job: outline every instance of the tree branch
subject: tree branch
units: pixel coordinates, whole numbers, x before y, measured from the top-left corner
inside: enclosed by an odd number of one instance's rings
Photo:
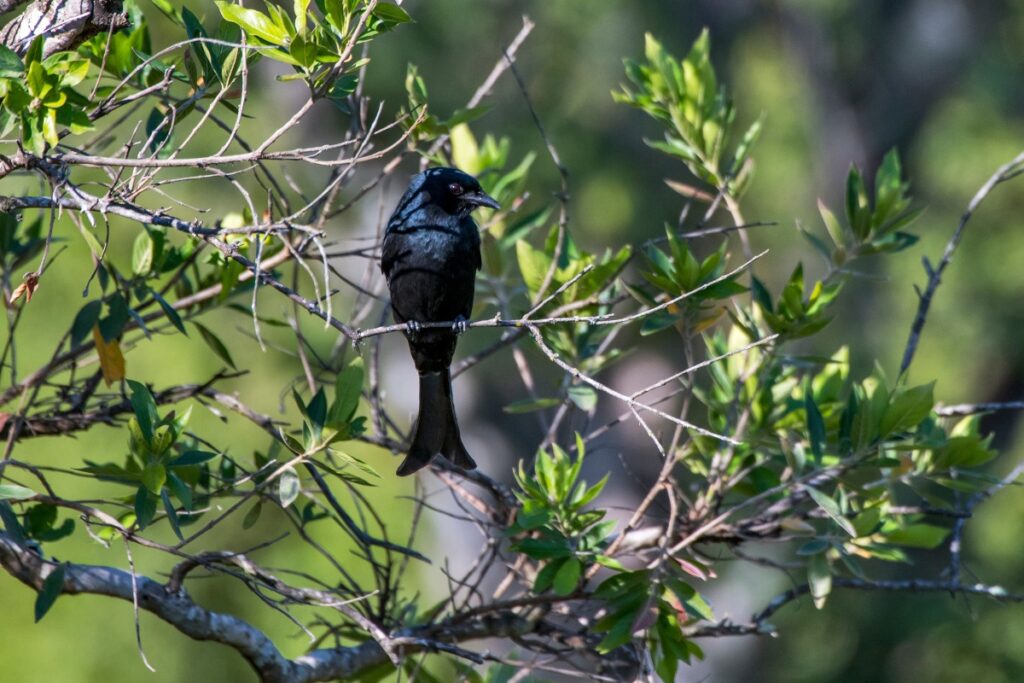
[[[0,30],[0,42],[20,55],[24,54],[35,37],[44,35],[43,56],[48,56],[56,52],[73,48],[93,35],[105,31],[119,29],[130,25],[120,0],[36,0]],[[0,5],[0,11],[6,11],[21,3],[17,0],[4,0]]]
[[[370,640],[356,646],[319,649],[292,660],[285,658],[264,633],[247,622],[232,615],[211,611],[195,603],[184,590],[171,591],[161,583],[147,577],[136,576],[139,607],[153,614],[193,639],[218,642],[234,649],[248,661],[264,683],[312,683],[350,677],[389,660],[378,641]],[[537,625],[509,609],[500,613],[400,630],[384,636],[388,644],[403,656],[424,651],[452,651],[450,644],[490,637],[516,637],[533,631]],[[126,571],[106,566],[65,563],[62,593],[103,595],[133,602],[132,574]],[[0,532],[0,565],[10,574],[34,590],[39,591],[45,580],[59,565],[42,558],[4,532]]]
[[[984,183],[971,200],[962,216],[956,229],[947,244],[939,264],[933,268],[925,260],[925,266],[929,276],[928,282],[924,292],[920,294],[918,308],[909,333],[900,368],[900,376],[904,375],[913,360],[934,294],[941,282],[942,275],[950,263],[968,222],[982,202],[997,185],[1018,175],[1024,166],[1024,152],[1021,152],[1011,161],[998,168],[994,174]]]

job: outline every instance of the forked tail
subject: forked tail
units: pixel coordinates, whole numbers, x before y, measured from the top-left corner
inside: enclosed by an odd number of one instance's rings
[[[419,378],[419,414],[414,437],[406,458],[397,470],[397,476],[407,476],[428,465],[435,454],[441,454],[454,464],[465,469],[475,469],[476,465],[462,443],[453,403],[450,373],[447,368],[442,371],[420,373]]]

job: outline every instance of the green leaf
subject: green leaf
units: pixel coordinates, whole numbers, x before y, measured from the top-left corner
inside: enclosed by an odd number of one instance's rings
[[[300,480],[297,474],[293,468],[290,467],[283,471],[278,480],[278,495],[282,507],[286,508],[292,504],[297,498],[300,492]]]
[[[149,492],[145,486],[140,486],[137,491],[134,503],[134,507],[136,518],[136,522],[140,530],[144,530],[152,521],[156,513],[156,498]]]
[[[574,385],[569,387],[567,393],[568,397],[579,409],[589,413],[593,411],[596,407],[598,398],[596,390],[592,387],[588,385]]]
[[[59,564],[50,572],[44,580],[41,586],[35,602],[34,611],[35,622],[38,623],[46,614],[57,600],[63,590],[65,579],[66,569],[64,564]]]
[[[338,77],[331,85],[327,92],[327,97],[331,100],[343,111],[348,112],[348,106],[345,100],[350,95],[357,89],[358,83],[358,75],[349,73]]]
[[[138,276],[143,276],[149,273],[152,268],[154,252],[154,243],[148,232],[142,231],[137,236],[134,243],[132,261],[132,265],[133,273]]]
[[[31,498],[38,494],[27,487],[14,484],[0,484],[0,500],[23,500]]]
[[[24,72],[24,66],[21,60],[16,53],[6,46],[0,44],[0,78],[19,78],[23,76]]]
[[[192,320],[192,325],[198,330],[203,341],[214,353],[218,357],[233,369],[237,368],[227,348],[219,338],[211,331],[206,326]]]
[[[595,555],[595,560],[599,565],[618,571],[626,571],[626,567],[620,562],[614,558],[603,554]]]
[[[292,38],[289,48],[289,54],[294,61],[300,66],[307,69],[313,65],[315,61],[317,53],[317,48],[316,44],[306,39],[299,33]]]
[[[188,484],[172,471],[167,472],[167,483],[170,490],[181,503],[186,510],[192,509],[192,491]]]
[[[915,524],[886,533],[889,542],[898,545],[926,549],[933,549],[941,545],[950,532],[948,528],[925,524]]]
[[[147,118],[145,128],[148,144],[146,150],[162,159],[167,157],[172,152],[172,145],[167,144],[173,132],[169,112],[165,114],[160,107],[154,107]]]
[[[170,467],[182,467],[198,465],[213,459],[218,456],[218,453],[195,450],[184,451],[182,455],[170,461],[167,466]]]
[[[845,247],[845,241],[843,229],[833,212],[819,199],[818,204],[818,208],[829,235],[836,247]]]
[[[810,557],[807,565],[808,583],[814,604],[817,609],[822,609],[832,588],[832,578],[825,554],[818,554]]]
[[[868,199],[862,175],[856,166],[851,166],[847,179],[846,198],[846,210],[848,222],[856,236],[862,240],[866,239],[869,233],[871,216],[868,207]]]
[[[257,502],[248,512],[243,519],[242,524],[242,529],[248,529],[255,525],[261,515],[262,507],[262,502]]]
[[[310,0],[294,0],[294,10],[296,30],[301,34],[305,32],[307,20],[307,13]]]
[[[289,37],[285,29],[272,21],[269,16],[256,10],[248,9],[231,3],[218,0],[216,4],[222,16],[225,20],[238,25],[248,34],[259,38],[271,44],[283,46],[287,44]]]
[[[31,93],[36,97],[41,97],[45,94],[44,92],[47,88],[45,77],[45,71],[41,63],[37,62],[32,62],[29,66],[27,74],[27,78],[26,82]]]
[[[80,309],[73,322],[70,333],[70,339],[72,347],[78,346],[84,341],[98,321],[102,306],[102,301],[98,300],[94,300],[88,302]]]
[[[123,296],[119,292],[110,298],[107,303],[108,315],[102,319],[98,323],[103,340],[109,344],[119,338],[123,331],[130,317],[128,306]]]
[[[309,420],[310,424],[314,429],[318,437],[326,423],[327,417],[327,402],[322,386],[316,392],[306,407],[306,415]]]
[[[934,381],[931,383],[895,392],[881,420],[880,429],[883,436],[906,430],[917,425],[928,416],[934,405]]]
[[[865,379],[861,387],[855,388],[866,396],[862,399],[858,394],[858,409],[853,418],[851,429],[851,438],[854,451],[858,452],[873,442],[879,436],[878,432],[882,417],[888,408],[889,402],[889,393],[885,384],[879,377],[870,377]]]
[[[180,541],[185,541],[184,537],[180,529],[178,515],[166,489],[163,489],[160,494],[164,509],[169,523],[173,531]]]
[[[764,284],[757,277],[752,277],[751,282],[751,289],[753,297],[763,311],[770,314],[774,313],[774,309],[771,296]]]
[[[841,416],[838,436],[839,444],[839,450],[841,455],[847,455],[851,449],[852,445],[852,431],[854,419],[858,412],[859,406],[856,391],[851,391],[845,408]]]
[[[857,534],[851,522],[843,516],[837,503],[831,498],[822,492],[809,486],[804,488],[811,497],[827,515],[852,537],[856,537]]]
[[[167,474],[166,469],[162,463],[155,462],[149,464],[143,469],[142,476],[142,483],[148,490],[154,494],[160,494],[167,478]]]
[[[334,401],[330,409],[328,424],[334,427],[349,423],[357,411],[364,381],[364,370],[362,358],[357,357],[338,374],[335,383]]]
[[[942,448],[937,451],[935,458],[936,464],[941,467],[967,468],[980,466],[997,456],[997,451],[988,448],[989,438],[983,439],[976,434],[950,437]]]
[[[597,650],[599,653],[606,654],[632,640],[636,618],[635,612],[631,610],[625,610],[614,615],[615,617],[606,635],[598,645]]]
[[[504,406],[503,411],[510,414],[521,414],[545,409],[559,405],[562,401],[556,398],[540,398],[538,399],[526,399],[513,402]]]
[[[895,148],[888,151],[876,173],[875,180],[875,212],[872,220],[876,225],[880,225],[903,198],[904,185],[901,177],[902,173],[901,166],[897,150]]]
[[[550,559],[562,557],[567,557],[572,554],[567,542],[563,539],[528,538],[517,542],[514,547],[519,552],[521,552],[535,559]]]
[[[0,499],[0,520],[3,524],[2,528],[18,543],[24,543],[26,539],[25,533],[19,521],[17,516],[6,501]]]
[[[682,601],[686,612],[695,618],[702,619],[708,621],[714,621],[714,615],[709,604],[706,601],[699,593],[694,592],[691,598]]]
[[[551,264],[551,258],[544,252],[535,248],[523,239],[516,243],[517,261],[523,280],[526,285],[531,297],[534,297],[543,283]]]
[[[146,386],[134,380],[126,380],[132,392],[130,400],[144,438],[148,441],[153,441],[155,423],[159,421],[156,405],[152,395]]]
[[[736,149],[732,167],[730,174],[734,176],[740,171],[743,164],[749,156],[750,150],[760,136],[763,127],[764,115],[762,114],[746,131]]]
[[[59,142],[59,137],[57,132],[56,117],[56,111],[53,109],[47,109],[42,117],[42,128],[43,138],[51,147],[55,147]]]
[[[824,539],[814,539],[802,545],[795,553],[799,556],[809,556],[823,553],[831,547],[831,543]]]
[[[390,26],[394,26],[403,23],[411,22],[412,18],[406,11],[397,5],[386,2],[379,2],[373,10],[373,15]]]
[[[811,447],[812,452],[816,461],[820,463],[823,455],[823,447],[826,437],[826,429],[823,417],[813,397],[813,393],[810,382],[808,382],[805,391],[805,408],[807,424]]]
[[[537,574],[532,589],[534,593],[540,594],[546,591],[552,586],[555,577],[560,569],[570,559],[561,559],[547,563]]]
[[[868,508],[860,512],[853,520],[853,524],[857,533],[857,537],[864,537],[873,533],[877,530],[881,520],[882,512],[881,506],[876,506]]]
[[[608,480],[610,475],[606,474],[602,479],[597,482],[593,487],[586,488],[581,484],[571,502],[572,506],[577,509],[581,508],[594,500],[601,492],[605,486]]]
[[[182,25],[182,20],[179,15],[178,10],[167,0],[150,0],[155,7],[169,19],[178,25]]]
[[[152,296],[157,302],[174,327],[179,330],[182,334],[187,335],[183,322],[179,314],[170,304],[166,299],[155,290],[151,289],[150,292]]]
[[[563,596],[570,595],[576,588],[579,582],[582,572],[582,564],[576,557],[570,557],[561,566],[554,577],[553,582],[553,591],[558,595]]]

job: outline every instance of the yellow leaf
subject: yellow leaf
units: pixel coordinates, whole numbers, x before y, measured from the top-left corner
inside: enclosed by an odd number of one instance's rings
[[[477,175],[480,171],[479,147],[476,140],[468,125],[463,122],[451,128],[450,134],[453,161],[455,166],[465,171],[471,175]]]
[[[119,341],[115,339],[108,343],[104,339],[97,324],[92,332],[100,363],[104,380],[108,387],[114,382],[125,378],[125,360],[120,349]]]
[[[698,333],[707,329],[714,325],[721,317],[725,312],[725,308],[717,308],[708,314],[703,316],[697,320],[693,327],[693,332]]]

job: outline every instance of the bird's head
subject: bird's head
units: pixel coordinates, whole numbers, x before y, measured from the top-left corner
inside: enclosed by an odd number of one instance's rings
[[[431,202],[448,214],[461,217],[468,216],[476,207],[483,206],[495,209],[501,208],[498,202],[483,191],[476,178],[456,168],[444,167],[428,168],[422,175],[422,182],[420,190],[428,194]],[[415,185],[417,178],[412,183]]]

